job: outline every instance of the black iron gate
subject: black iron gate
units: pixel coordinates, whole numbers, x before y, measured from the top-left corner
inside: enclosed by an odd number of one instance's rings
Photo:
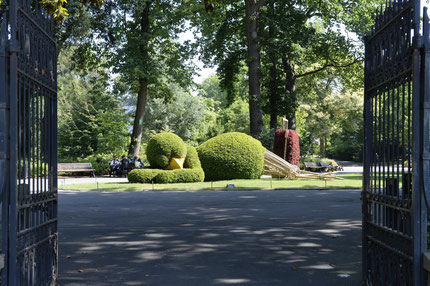
[[[0,189],[2,197],[2,248],[5,258],[4,268],[2,272],[2,285],[55,285],[57,281],[57,144],[57,73],[56,69],[57,57],[52,18],[40,7],[39,1],[29,0],[9,0],[8,9],[1,17],[0,66]]]
[[[427,208],[425,203],[424,182],[424,175],[428,176],[429,169],[425,162],[424,137],[427,133],[428,141],[429,126],[423,127],[425,122],[423,101],[430,79],[426,69],[430,68],[430,61],[425,55],[425,43],[429,43],[427,10],[424,14],[425,22],[421,20],[421,2],[412,0],[396,0],[390,2],[381,10],[371,35],[366,40],[365,83],[365,157],[363,191],[363,285],[427,285],[422,262],[422,256],[427,247]]]

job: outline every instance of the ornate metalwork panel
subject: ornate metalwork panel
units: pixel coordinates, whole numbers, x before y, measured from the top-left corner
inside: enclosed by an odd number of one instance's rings
[[[366,38],[365,82],[365,156],[363,190],[363,285],[426,285],[426,280],[421,262],[422,254],[426,247],[427,209],[423,203],[422,178],[422,129],[421,100],[423,93],[423,71],[426,64],[422,57],[421,2],[412,0],[397,0],[389,2],[380,12],[371,35]]]
[[[57,281],[58,240],[57,229],[57,73],[57,55],[52,18],[43,10],[38,1],[28,0],[9,1],[8,13],[3,16],[0,51],[0,117],[6,118],[0,122],[0,187],[3,195],[2,230],[3,235],[2,246],[5,256],[5,266],[2,277],[2,285],[56,285]]]

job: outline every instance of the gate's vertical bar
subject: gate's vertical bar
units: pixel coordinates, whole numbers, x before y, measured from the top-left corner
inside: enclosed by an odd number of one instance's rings
[[[57,92],[51,97],[47,96],[47,100],[51,101],[52,119],[50,124],[51,126],[51,136],[52,158],[52,177],[53,181],[52,186],[52,191],[57,198],[56,200],[52,201],[52,211],[50,219],[54,218],[58,218],[58,151],[57,145],[58,129],[57,125],[58,119],[57,96]],[[56,235],[54,238],[54,254],[55,256],[54,260],[56,264],[54,266],[54,275],[53,280],[56,282],[58,278],[58,230],[56,226]],[[52,68],[53,78],[55,85],[55,90],[57,90],[57,58],[55,55],[53,58],[54,62],[50,63]]]
[[[370,141],[371,143],[370,136],[371,132],[370,128],[370,102],[369,95],[365,91],[364,100],[364,120],[365,124],[364,133],[364,160],[363,179],[362,202],[362,224],[365,225],[368,220],[368,211],[367,192],[369,191],[370,177],[370,160],[371,154]],[[367,245],[367,239],[366,228],[362,228],[362,258],[363,256],[362,269],[363,281],[366,281],[367,277],[368,267],[368,259],[366,243]],[[367,74],[369,64],[367,59],[371,59],[370,51],[367,39],[365,39],[365,52],[366,56],[365,67],[365,75]],[[365,76],[365,86],[367,85],[367,77]]]
[[[413,196],[413,246],[413,283],[417,286],[422,284],[424,273],[422,262],[422,245],[421,241],[422,225],[422,203],[421,199],[422,195],[421,188],[421,181],[420,177],[421,173],[420,158],[421,149],[420,134],[421,127],[420,120],[420,99],[423,88],[423,83],[421,71],[421,49],[423,45],[420,31],[421,17],[421,0],[415,0],[414,5],[414,38],[413,61],[413,115],[413,183],[413,188],[412,192]]]
[[[17,256],[17,241],[16,237],[17,227],[17,215],[16,184],[17,180],[16,167],[16,150],[17,122],[17,102],[16,98],[17,94],[17,76],[18,54],[19,49],[17,39],[17,1],[10,1],[9,6],[10,42],[9,52],[10,60],[9,72],[10,72],[9,98],[10,110],[10,116],[9,118],[10,124],[9,128],[10,132],[10,163],[9,167],[10,171],[9,191],[10,195],[10,226],[9,257],[9,286],[16,286],[18,272],[16,268]]]
[[[5,261],[1,279],[3,284],[7,286],[8,276],[7,278],[8,270],[8,246],[9,228],[8,224],[9,218],[9,197],[8,186],[9,172],[7,166],[9,157],[8,144],[8,126],[9,122],[8,118],[9,114],[9,109],[7,97],[8,87],[8,80],[7,76],[8,72],[7,48],[8,38],[7,22],[8,16],[6,12],[3,15],[0,30],[0,202],[2,205],[2,226],[1,241],[2,243],[1,248],[4,253]]]
[[[422,124],[423,124],[422,144],[423,152],[422,156],[423,160],[422,164],[423,172],[422,174],[423,178],[423,194],[426,205],[425,206],[426,213],[424,215],[423,219],[427,222],[427,215],[429,205],[430,193],[430,79],[430,19],[428,13],[428,8],[424,6],[424,45],[425,49],[424,60],[424,77],[423,108],[423,112],[422,116],[423,120]],[[423,228],[422,238],[423,242],[422,241],[423,252],[427,251],[427,224],[425,224]]]

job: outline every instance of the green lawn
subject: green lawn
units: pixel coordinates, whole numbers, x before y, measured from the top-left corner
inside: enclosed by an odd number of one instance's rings
[[[271,179],[249,180],[236,180],[198,183],[166,184],[141,184],[119,183],[98,183],[68,185],[62,186],[61,189],[86,191],[91,190],[122,191],[143,191],[152,190],[169,191],[167,190],[176,191],[180,190],[185,191],[208,190],[219,190],[226,189],[227,184],[234,184],[236,189],[308,189],[341,188],[361,188],[362,184],[362,174],[349,174],[338,176],[344,178],[344,180],[330,181],[312,180],[308,179],[288,180]]]

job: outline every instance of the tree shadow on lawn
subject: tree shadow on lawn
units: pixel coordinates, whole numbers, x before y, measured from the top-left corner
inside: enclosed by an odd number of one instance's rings
[[[61,194],[64,208],[60,208],[60,285],[291,285],[360,285],[361,231],[359,191],[336,191],[337,197],[330,192],[314,191],[289,193],[279,192],[200,193],[169,194],[145,193],[116,193],[85,192],[83,196],[72,192]],[[80,203],[82,208],[80,212],[76,212],[77,208],[71,205]],[[91,196],[98,195],[95,201]]]

